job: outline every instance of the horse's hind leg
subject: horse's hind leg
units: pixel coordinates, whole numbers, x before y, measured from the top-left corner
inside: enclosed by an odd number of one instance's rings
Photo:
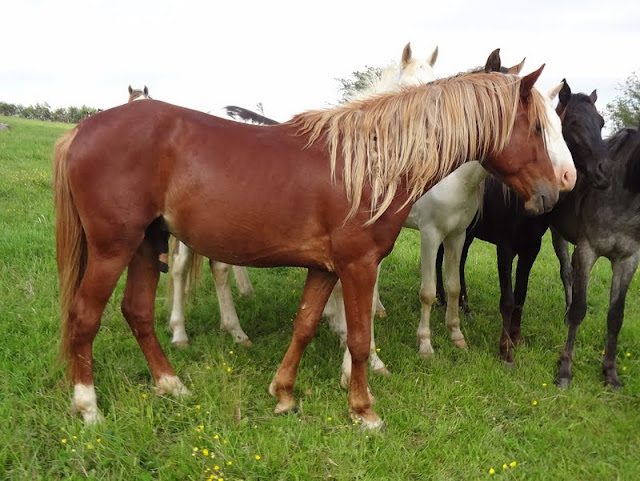
[[[221,328],[230,334],[233,338],[235,342],[248,347],[253,344],[241,327],[236,311],[230,286],[229,272],[231,265],[220,262],[211,260],[210,264],[216,290],[219,305]]]
[[[193,251],[187,246],[179,241],[178,252],[174,259],[171,272],[173,283],[173,299],[169,327],[172,334],[172,344],[178,347],[187,347],[189,342],[185,327],[185,321],[184,310],[186,286],[187,279],[190,262],[193,257]]]
[[[615,388],[620,388],[622,384],[618,377],[616,366],[616,360],[618,336],[624,319],[624,312],[626,295],[630,283],[638,266],[640,254],[637,253],[632,256],[621,261],[612,262],[612,280],[610,296],[610,301],[607,319],[607,343],[602,364],[602,368],[605,379],[605,383]]]
[[[247,268],[243,266],[232,266],[233,271],[239,293],[244,296],[249,297],[254,297],[254,290],[248,274]]]
[[[295,409],[295,402],[293,394],[293,388],[297,371],[301,357],[306,347],[315,334],[322,311],[337,280],[337,274],[309,269],[300,305],[294,322],[292,339],[281,364],[269,387],[269,393],[273,396],[278,398],[278,402],[274,412],[279,413],[289,412]]]
[[[156,391],[160,394],[168,393],[175,395],[188,394],[188,391],[176,375],[160,345],[154,331],[155,298],[159,277],[159,271],[157,261],[157,254],[149,240],[145,239],[129,262],[126,287],[121,306],[122,312],[130,327],[150,367],[153,376],[156,382]]]
[[[559,369],[556,378],[556,384],[561,388],[567,388],[572,378],[571,368],[572,364],[573,351],[578,328],[586,315],[587,305],[587,291],[590,274],[594,264],[597,259],[597,255],[591,246],[585,241],[580,241],[574,251],[572,260],[573,276],[572,301],[567,317],[569,325],[567,338],[564,350],[561,354],[559,364]]]
[[[120,251],[118,256],[106,257],[97,255],[97,249],[90,249],[86,268],[78,289],[70,306],[67,331],[69,350],[70,373],[74,384],[74,391],[72,403],[72,411],[80,413],[87,424],[98,422],[100,418],[93,379],[93,361],[92,344],[100,325],[101,316],[118,280],[126,265],[129,256],[128,252]]]

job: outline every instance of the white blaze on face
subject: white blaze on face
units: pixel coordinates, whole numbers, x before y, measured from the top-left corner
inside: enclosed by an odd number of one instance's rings
[[[562,135],[562,125],[560,119],[552,105],[552,101],[560,90],[557,86],[548,95],[544,95],[546,110],[546,114],[549,121],[549,126],[544,131],[545,141],[549,157],[553,166],[556,179],[560,191],[565,192],[573,189],[576,183],[577,175],[572,156]]]

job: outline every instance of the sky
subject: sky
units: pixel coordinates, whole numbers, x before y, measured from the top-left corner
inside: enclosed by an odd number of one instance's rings
[[[369,66],[385,66],[400,59],[403,46],[410,41],[415,57],[425,58],[438,46],[439,56],[434,68],[437,77],[446,77],[482,64],[493,49],[500,48],[503,65],[514,65],[526,56],[523,75],[547,64],[536,86],[546,92],[566,78],[573,91],[588,93],[597,88],[599,111],[620,94],[619,85],[634,72],[640,73],[640,0],[542,0],[522,2],[517,0],[366,1],[324,0],[320,2],[273,0],[254,1],[74,0],[0,0],[4,44],[0,56],[0,101],[26,105],[47,102],[52,108],[83,105],[106,109],[126,102],[128,85],[139,88],[146,84],[152,97],[189,108],[214,113],[229,103],[253,109],[261,101],[266,116],[282,121],[301,111],[332,106],[339,99],[338,79]]]

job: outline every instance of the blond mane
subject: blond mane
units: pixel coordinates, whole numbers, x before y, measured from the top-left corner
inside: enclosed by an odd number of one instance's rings
[[[355,100],[327,110],[311,111],[297,115],[288,122],[299,134],[309,136],[309,145],[324,136],[329,150],[333,181],[339,155],[344,161],[343,179],[348,200],[352,203],[348,219],[359,210],[363,190],[368,182],[371,187],[371,217],[367,224],[375,222],[390,205],[401,183],[406,183],[410,203],[420,197],[428,187],[436,183],[465,161],[476,159],[481,161],[491,152],[500,152],[510,140],[519,101],[520,77],[498,73],[473,73],[437,80],[428,84],[403,88],[396,92],[385,93],[366,99]],[[537,126],[544,128],[547,124],[543,97],[532,88],[529,112],[532,132]]]

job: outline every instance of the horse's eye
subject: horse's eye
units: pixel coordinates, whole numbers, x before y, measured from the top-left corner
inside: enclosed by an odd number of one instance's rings
[[[542,128],[540,123],[536,124],[535,130],[536,134],[541,135],[542,133]]]

